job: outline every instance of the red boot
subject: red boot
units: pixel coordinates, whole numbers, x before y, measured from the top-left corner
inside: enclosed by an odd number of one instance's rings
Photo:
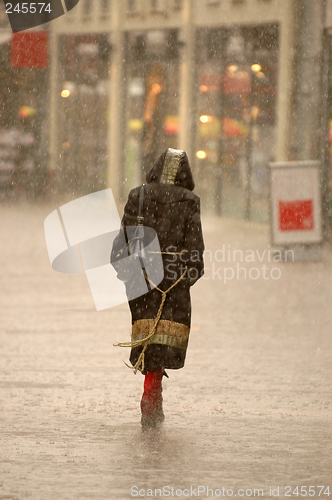
[[[146,373],[144,384],[144,391],[141,402],[141,413],[142,411],[141,423],[143,429],[156,427],[156,425],[164,420],[164,415],[162,407],[162,378],[164,374],[164,370],[157,370]]]

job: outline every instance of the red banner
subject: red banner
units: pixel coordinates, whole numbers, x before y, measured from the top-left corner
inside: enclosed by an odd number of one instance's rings
[[[46,31],[38,31],[36,32],[28,32],[26,33],[22,32],[14,33],[13,35],[11,51],[11,66],[17,68],[46,68],[48,65],[48,35]]]

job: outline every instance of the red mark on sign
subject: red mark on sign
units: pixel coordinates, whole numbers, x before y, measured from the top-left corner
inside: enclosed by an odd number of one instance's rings
[[[279,201],[279,227],[280,231],[285,231],[314,230],[313,200],[297,200],[295,201]]]

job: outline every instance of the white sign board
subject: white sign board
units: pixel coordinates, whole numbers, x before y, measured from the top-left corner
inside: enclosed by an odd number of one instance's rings
[[[270,211],[272,244],[277,245],[306,244],[322,242],[321,213],[320,179],[319,170],[319,161],[300,161],[294,162],[270,163],[271,210]]]

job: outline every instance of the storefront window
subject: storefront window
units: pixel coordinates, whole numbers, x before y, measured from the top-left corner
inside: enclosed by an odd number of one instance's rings
[[[126,127],[125,168],[123,175],[124,196],[134,186],[144,181],[145,175],[159,154],[168,147],[177,147],[177,140],[179,124],[178,109],[179,103],[178,98],[179,84],[177,30],[159,30],[142,33],[131,33],[127,35],[127,54],[126,83]]]
[[[276,26],[262,26],[254,28],[244,28],[235,30],[203,30],[198,33],[197,96],[197,127],[196,176],[203,201],[211,210],[226,217],[243,218],[265,222],[268,218],[268,173],[267,164],[274,159],[276,120],[275,116],[277,73],[277,51],[278,31]]]
[[[42,31],[27,33],[23,31],[9,36],[5,33],[3,41],[0,45],[0,110],[0,193],[4,188],[12,190],[17,194],[24,193],[28,196],[41,194],[47,182],[48,146],[48,80],[49,76],[47,52],[48,42],[47,32]]]
[[[58,176],[60,185],[66,188],[70,187],[79,189],[85,192],[95,191],[106,186],[107,152],[108,102],[109,77],[108,73],[110,53],[110,46],[106,34],[98,35],[73,35],[61,37],[60,49],[61,87],[59,91],[59,139],[60,161]]]

